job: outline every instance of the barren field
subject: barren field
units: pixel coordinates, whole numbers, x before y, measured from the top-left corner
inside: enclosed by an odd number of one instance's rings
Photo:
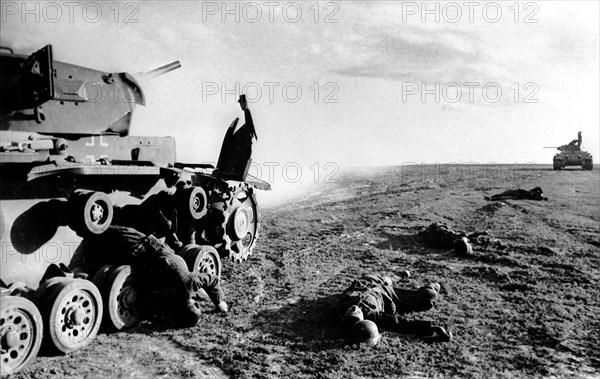
[[[67,356],[39,357],[30,368],[14,376],[19,378],[62,377],[317,377],[334,378],[365,377],[600,377],[600,171],[552,170],[550,166],[520,167],[512,166],[416,167],[349,170],[338,175],[334,183],[319,183],[281,205],[262,210],[261,238],[252,258],[240,265],[224,264],[223,281],[231,311],[228,315],[214,314],[207,301],[207,314],[194,329],[173,329],[168,322],[147,322],[127,332],[100,335],[90,347]],[[357,276],[370,272],[388,274],[408,268],[415,284],[436,280],[442,284],[442,298],[433,310],[408,316],[450,325],[455,337],[450,343],[428,344],[410,336],[386,332],[376,348],[347,345],[329,312],[339,294]],[[500,243],[474,246],[475,255],[460,258],[449,251],[428,248],[415,235],[435,220],[467,233],[485,231]],[[542,187],[549,201],[510,200],[503,202],[488,202],[482,197],[508,189]],[[258,201],[269,194],[258,192]]]

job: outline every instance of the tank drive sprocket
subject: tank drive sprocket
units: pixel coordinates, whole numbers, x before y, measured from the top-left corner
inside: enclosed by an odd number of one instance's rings
[[[229,196],[222,196],[220,200],[212,203],[208,215],[207,239],[216,247],[222,257],[228,257],[232,262],[239,263],[246,260],[252,253],[255,247],[258,236],[259,225],[258,205],[254,194],[251,187],[244,183],[241,183],[229,192]]]

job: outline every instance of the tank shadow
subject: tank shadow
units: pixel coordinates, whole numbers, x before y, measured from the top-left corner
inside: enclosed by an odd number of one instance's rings
[[[58,220],[60,215],[64,212],[63,202],[51,200],[47,202],[38,203],[17,217],[11,229],[10,234],[11,241],[14,247],[19,253],[27,255],[34,252],[50,240],[56,233],[60,224]]]

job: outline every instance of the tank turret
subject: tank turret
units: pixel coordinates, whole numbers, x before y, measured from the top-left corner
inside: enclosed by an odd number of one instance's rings
[[[29,56],[10,54],[0,54],[0,78],[4,87],[0,97],[0,151],[25,152],[29,154],[3,155],[3,164],[13,160],[34,162],[47,160],[54,161],[69,160],[93,162],[110,154],[109,160],[146,160],[158,165],[175,164],[174,141],[167,139],[138,140],[139,153],[130,154],[129,149],[123,148],[123,142],[117,138],[129,135],[132,118],[136,105],[145,105],[144,92],[135,77],[128,73],[109,73],[53,60],[52,46],[48,45]],[[177,61],[141,75],[148,78],[163,75],[182,66]]]
[[[0,99],[0,120],[1,130],[73,135],[98,135],[107,134],[128,136],[133,113],[137,104],[145,105],[144,92],[135,77],[128,73],[109,73],[53,60],[52,46],[48,45],[28,57],[14,54],[2,55],[0,60],[3,89]],[[141,75],[148,77],[160,76],[181,67],[178,61]]]

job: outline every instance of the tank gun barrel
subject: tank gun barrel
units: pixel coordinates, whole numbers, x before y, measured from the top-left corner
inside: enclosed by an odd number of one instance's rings
[[[550,148],[555,149],[559,147],[542,147],[547,149]]]
[[[155,77],[163,75],[171,71],[181,68],[181,64],[180,61],[175,61],[173,62],[168,64],[147,72],[143,75],[150,77]]]

